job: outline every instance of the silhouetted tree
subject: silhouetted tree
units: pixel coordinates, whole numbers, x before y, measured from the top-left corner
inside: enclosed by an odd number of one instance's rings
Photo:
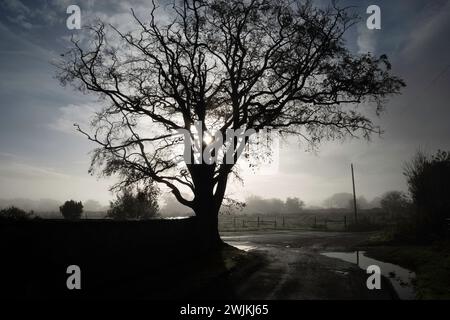
[[[293,197],[293,198],[288,197],[286,200],[285,205],[285,212],[288,213],[297,213],[301,211],[305,205],[304,202],[297,197]]]
[[[61,213],[65,219],[70,220],[77,220],[81,218],[81,215],[83,211],[83,207],[82,202],[77,202],[73,200],[68,200],[70,201],[67,201],[59,208]]]
[[[410,194],[417,211],[419,232],[424,236],[428,238],[439,237],[443,237],[446,233],[448,226],[446,222],[446,218],[450,218],[450,153],[439,150],[434,155],[430,156],[421,151],[417,152],[413,159],[405,165],[404,173],[407,178]]]
[[[154,4],[148,21],[141,20],[132,12],[137,30],[125,33],[113,26],[98,25],[90,28],[91,36],[88,44],[73,39],[73,49],[63,55],[59,68],[59,78],[62,84],[71,83],[81,90],[98,94],[106,104],[103,111],[97,113],[92,134],[77,126],[78,130],[100,145],[94,154],[91,169],[98,165],[104,175],[120,174],[120,186],[139,183],[143,186],[153,181],[166,186],[183,205],[192,208],[201,223],[205,237],[215,243],[220,243],[218,228],[218,213],[225,195],[228,180],[239,157],[242,144],[248,145],[250,139],[234,140],[222,146],[227,153],[206,148],[217,140],[215,136],[200,143],[200,153],[221,159],[210,164],[204,161],[199,164],[182,162],[185,151],[193,157],[195,151],[192,143],[184,143],[177,130],[186,130],[194,136],[193,127],[198,122],[202,123],[199,134],[215,131],[224,136],[228,129],[252,129],[257,132],[265,128],[279,130],[284,134],[294,134],[316,147],[323,140],[360,136],[367,138],[381,130],[356,106],[371,104],[379,115],[388,95],[398,93],[404,84],[402,80],[390,74],[391,66],[386,56],[375,57],[370,54],[354,55],[345,46],[344,33],[359,20],[349,10],[335,7],[320,9],[307,2],[283,0],[186,0],[175,2],[171,8],[167,7],[168,20],[158,18],[158,9]],[[229,164],[221,155],[229,154],[230,149],[234,162]],[[110,30],[120,39],[115,42],[109,35]],[[192,198],[184,198],[181,193],[190,191]]]
[[[158,193],[156,188],[152,187],[151,188],[139,189],[134,193],[131,188],[126,188],[122,190],[121,194],[118,195],[116,200],[110,203],[110,209],[107,213],[107,217],[118,220],[136,219],[141,220],[149,219],[158,216],[158,212],[159,208],[157,198]]]

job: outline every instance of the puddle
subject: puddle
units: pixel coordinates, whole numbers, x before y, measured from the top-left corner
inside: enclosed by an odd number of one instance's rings
[[[226,243],[239,249],[245,251],[249,251],[257,248],[253,245],[248,242],[238,241],[226,241]]]
[[[416,296],[412,282],[415,277],[415,273],[409,270],[393,264],[380,261],[366,256],[364,251],[357,251],[353,252],[326,252],[321,254],[328,257],[335,258],[358,265],[361,269],[366,270],[369,265],[376,265],[380,267],[382,275],[386,277],[390,281],[401,300],[414,300]]]
[[[191,218],[191,216],[172,216],[170,217],[165,217],[162,219],[167,220],[179,220]]]

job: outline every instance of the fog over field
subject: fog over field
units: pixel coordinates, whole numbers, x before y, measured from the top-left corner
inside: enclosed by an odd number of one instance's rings
[[[353,194],[343,192],[334,194],[326,198],[318,204],[313,204],[303,203],[297,208],[289,211],[287,203],[289,199],[296,199],[302,202],[301,198],[263,198],[259,196],[252,195],[244,199],[245,207],[240,209],[234,207],[231,212],[235,214],[273,214],[294,213],[301,214],[303,209],[352,209]],[[59,207],[64,203],[54,199],[43,199],[35,200],[23,198],[16,198],[14,199],[0,199],[0,209],[13,206],[28,211],[34,211],[38,216],[52,218],[60,218]],[[193,212],[178,202],[173,196],[166,194],[160,197],[159,202],[161,216],[186,216],[193,215]],[[104,205],[95,200],[89,199],[83,202],[83,208],[90,218],[104,218],[105,212],[109,209],[109,205]],[[357,198],[358,207],[363,209],[380,208],[380,197],[368,200],[363,195]],[[223,207],[223,213],[231,213]]]

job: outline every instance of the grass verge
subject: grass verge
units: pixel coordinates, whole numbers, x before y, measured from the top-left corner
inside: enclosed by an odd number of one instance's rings
[[[413,271],[417,274],[414,283],[418,299],[450,299],[450,242],[442,242],[427,246],[411,245],[401,245],[397,244],[393,245],[386,243],[382,244],[379,240],[376,240],[376,245],[367,248],[367,255],[373,258],[398,265]]]

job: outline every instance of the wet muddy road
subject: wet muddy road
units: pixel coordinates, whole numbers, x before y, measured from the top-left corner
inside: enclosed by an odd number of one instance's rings
[[[265,262],[244,276],[240,277],[238,269],[234,275],[237,279],[235,289],[236,296],[240,299],[377,299],[395,299],[396,295],[387,279],[383,278],[381,290],[369,290],[366,285],[366,281],[369,275],[354,264],[322,255],[323,252],[338,251],[349,251],[364,243],[371,234],[367,233],[322,232],[310,231],[284,231],[266,232],[240,233],[222,233],[222,239],[231,245],[259,256]]]

